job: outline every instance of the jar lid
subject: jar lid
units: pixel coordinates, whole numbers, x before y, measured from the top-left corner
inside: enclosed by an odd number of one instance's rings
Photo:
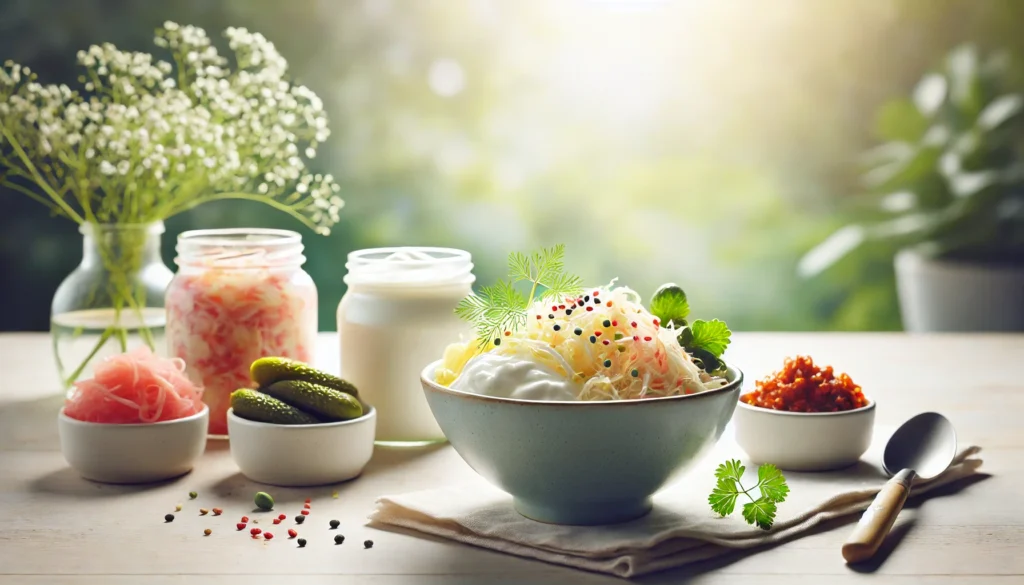
[[[348,272],[344,280],[347,285],[394,286],[468,284],[473,282],[475,278],[472,273],[473,265],[470,252],[458,249],[433,247],[390,247],[359,250],[349,254],[346,268]]]
[[[303,248],[300,234],[289,230],[254,228],[227,228],[184,231],[179,235],[176,248],[178,255],[175,261],[180,266],[190,265],[217,268],[254,268],[301,265],[305,259],[302,254]]]

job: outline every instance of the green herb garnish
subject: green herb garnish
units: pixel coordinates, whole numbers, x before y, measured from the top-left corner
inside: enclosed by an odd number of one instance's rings
[[[751,501],[743,505],[742,514],[748,524],[756,525],[765,531],[772,527],[776,515],[777,505],[785,500],[789,492],[789,488],[783,475],[777,467],[771,464],[763,464],[758,467],[758,483],[749,489],[744,488],[741,481],[745,468],[739,460],[728,460],[718,466],[715,472],[718,481],[708,499],[713,511],[724,517],[732,513],[739,495],[744,493]],[[749,493],[755,489],[759,489],[760,497],[756,499]]]
[[[479,291],[462,299],[454,311],[459,317],[473,324],[480,346],[490,343],[498,344],[501,336],[506,332],[514,332],[525,324],[528,308],[537,299],[560,298],[582,292],[582,280],[577,276],[564,272],[564,245],[560,244],[529,255],[517,252],[511,253],[508,258],[509,280],[501,280],[491,286],[481,287]],[[517,290],[515,285],[522,282],[531,283],[528,296]]]
[[[724,366],[721,358],[730,342],[731,333],[725,322],[716,319],[708,321],[696,319],[691,325],[687,321],[690,309],[686,295],[682,288],[672,282],[660,287],[651,299],[649,311],[659,319],[662,326],[679,330],[677,339],[681,347],[691,355],[698,366],[710,373],[719,372]]]
[[[649,310],[666,327],[680,328],[686,326],[690,309],[686,295],[683,289],[674,283],[663,284],[656,292],[651,299]]]

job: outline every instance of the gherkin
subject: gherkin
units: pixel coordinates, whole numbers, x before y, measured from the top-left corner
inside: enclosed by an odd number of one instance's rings
[[[251,389],[238,389],[231,394],[230,400],[233,413],[238,417],[250,420],[275,424],[315,424],[323,421],[314,416],[287,404],[275,398]]]
[[[353,395],[324,386],[300,380],[281,380],[260,389],[260,391],[298,409],[310,413],[324,421],[342,421],[360,417],[363,413],[362,405]]]
[[[314,368],[302,362],[281,357],[265,357],[256,360],[251,364],[250,375],[253,381],[261,387],[266,387],[283,380],[297,380],[312,383],[355,396],[359,396],[355,386],[345,380]]]

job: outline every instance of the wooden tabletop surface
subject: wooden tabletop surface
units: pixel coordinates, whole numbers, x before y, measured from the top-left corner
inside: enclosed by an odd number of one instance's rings
[[[283,538],[264,543],[236,533],[234,524],[250,507],[257,486],[238,473],[224,442],[213,441],[191,474],[166,484],[131,487],[106,486],[82,480],[67,466],[59,451],[55,418],[61,402],[53,370],[47,334],[0,334],[0,583],[103,585],[194,583],[249,585],[256,583],[397,585],[408,584],[616,583],[620,580],[406,533],[370,529],[364,522],[377,496],[451,484],[474,474],[449,446],[415,451],[378,449],[362,478],[338,486],[300,490],[274,489],[278,508],[291,513],[301,508],[304,498],[313,497],[313,512],[303,530],[311,544],[302,551]],[[780,366],[784,356],[805,352],[852,375],[878,403],[877,423],[894,425],[925,409],[940,411],[952,420],[962,442],[982,445],[987,477],[905,509],[877,561],[855,571],[842,564],[839,549],[851,526],[840,524],[769,550],[747,552],[638,580],[647,583],[691,583],[816,585],[820,583],[978,584],[1024,584],[1024,441],[1024,335],[782,334],[736,334],[728,357],[748,373],[748,382]],[[335,334],[322,334],[319,366],[337,365]],[[337,518],[347,543],[334,547],[326,522]],[[198,507],[223,507],[222,517],[199,517]],[[173,523],[165,524],[162,517],[180,503],[186,506]],[[376,546],[365,551],[360,543],[371,538]],[[198,501],[189,502],[188,491],[199,492]]]

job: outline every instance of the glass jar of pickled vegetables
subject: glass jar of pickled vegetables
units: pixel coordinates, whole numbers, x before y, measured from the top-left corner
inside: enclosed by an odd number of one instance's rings
[[[473,337],[471,327],[455,315],[454,310],[460,300],[470,293],[474,279],[470,253],[454,249],[415,247],[362,249],[349,254],[345,279],[348,288],[338,308],[337,319],[340,342],[341,376],[359,388],[360,397],[375,407],[377,414],[376,440],[379,444],[413,446],[443,441],[444,437],[429,408],[420,381],[421,371],[431,362],[440,358],[447,345]]]
[[[184,359],[189,371],[197,375],[204,388],[203,398],[210,409],[210,435],[226,435],[230,392],[253,385],[249,373],[250,363],[263,356],[280,356],[311,363],[314,357],[317,328],[317,291],[313,280],[301,267],[305,260],[300,235],[292,231],[242,228],[186,231],[178,237],[176,262],[180,269],[167,289],[165,302],[167,313],[166,336],[169,355]]]

